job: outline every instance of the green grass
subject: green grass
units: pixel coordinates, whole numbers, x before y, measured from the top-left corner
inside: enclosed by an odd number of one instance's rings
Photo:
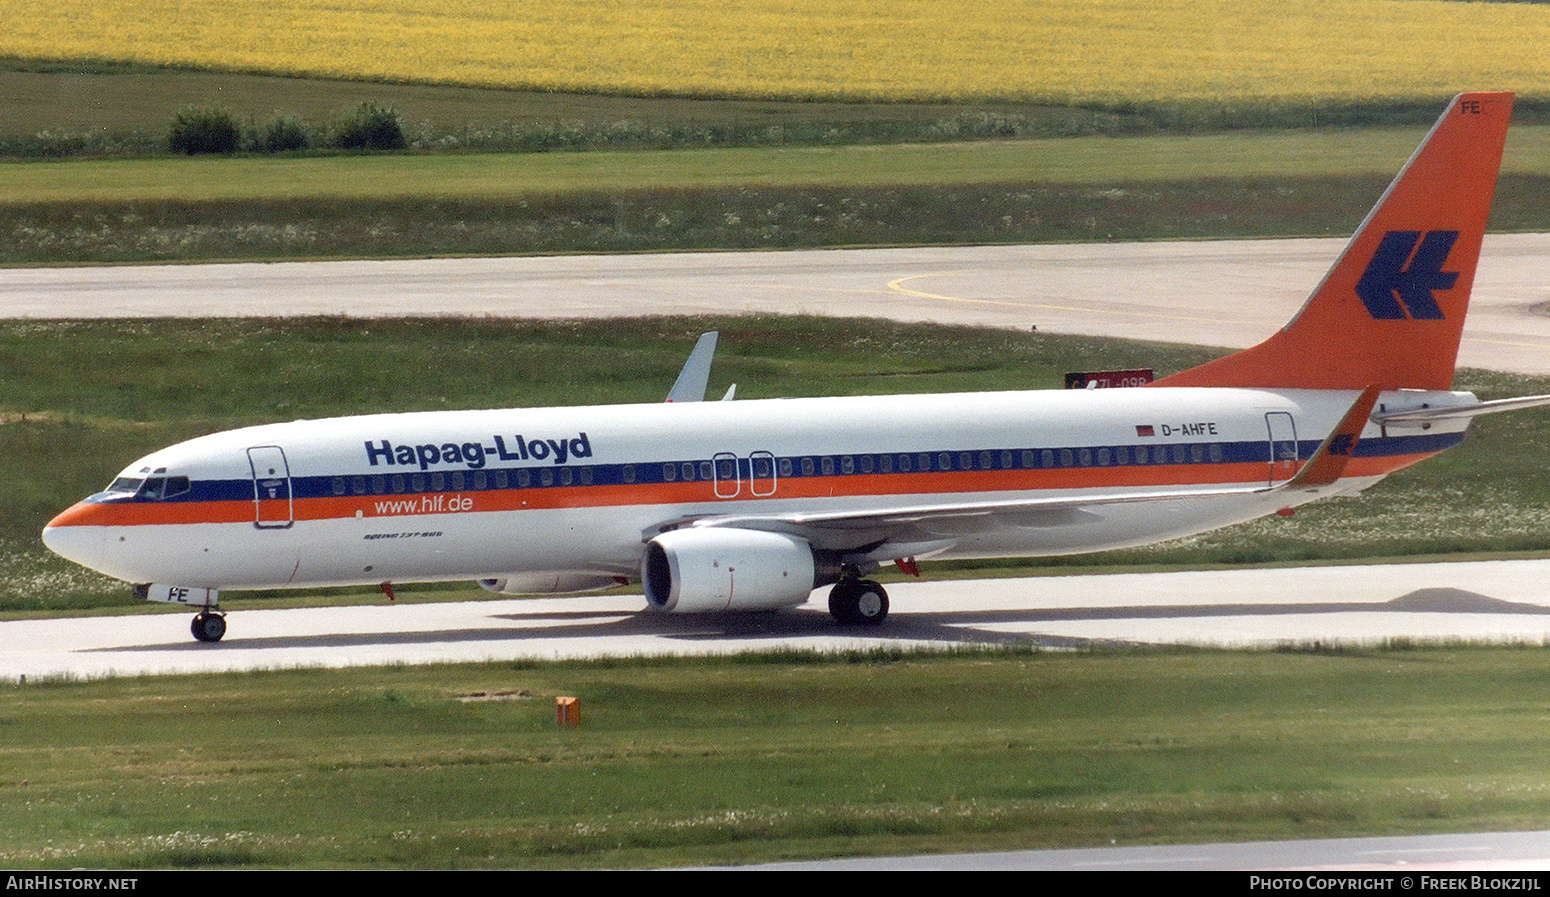
[[[0,821],[0,861],[9,867],[606,868],[737,863],[828,856],[1522,829],[1541,824],[1550,802],[1541,753],[1550,728],[1542,711],[1549,682],[1538,649],[1397,647],[1348,653],[1227,653],[1196,651],[752,657],[527,665],[478,665],[47,682],[7,689],[0,710],[6,741]],[[583,724],[572,731],[555,727],[554,697],[579,696]]]
[[[1356,133],[1330,130],[1195,136],[1095,137],[918,145],[716,149],[579,153],[406,155],[274,158],[253,157],[19,162],[0,166],[0,196],[6,204],[105,202],[213,202],[330,199],[358,202],[414,199],[514,201],[557,194],[704,189],[937,187],[1019,183],[1082,186],[1220,179],[1341,177],[1395,174],[1425,134],[1424,129],[1374,129]],[[1550,177],[1550,126],[1514,127],[1503,169],[1508,174]]]
[[[1214,350],[1113,340],[859,320],[750,317],[577,322],[521,322],[494,320],[187,320],[0,323],[0,455],[11,460],[0,472],[0,489],[10,513],[0,518],[0,610],[49,613],[132,603],[125,587],[50,555],[37,539],[44,522],[76,500],[99,489],[136,457],[194,435],[258,422],[370,412],[661,401],[699,331],[719,328],[723,333],[711,393],[737,382],[739,398],[1059,388],[1066,370],[1150,367],[1167,374],[1218,355]],[[1550,442],[1550,414],[1524,412],[1479,419],[1466,445],[1398,474],[1361,496],[1316,502],[1289,519],[1276,517],[1161,546],[1011,565],[1023,573],[1117,565],[1203,565],[1335,561],[1354,558],[1517,554],[1550,552],[1550,481],[1544,480],[1539,446]],[[1550,380],[1463,371],[1457,385],[1487,398],[1550,392]],[[952,565],[959,575],[1009,568],[998,563]],[[441,364],[453,348],[460,363]]]
[[[1303,132],[908,145],[570,153],[97,160],[0,164],[0,264],[38,264],[683,250],[689,249],[1224,238],[1350,233],[1412,150],[1420,131],[1384,130],[1360,134]],[[1515,130],[1491,226],[1496,231],[1550,230],[1550,126]]]

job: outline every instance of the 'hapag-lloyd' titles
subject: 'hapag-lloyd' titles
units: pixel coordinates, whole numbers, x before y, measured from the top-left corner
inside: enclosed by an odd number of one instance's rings
[[[581,431],[576,437],[555,439],[513,436],[514,442],[509,443],[503,435],[492,436],[493,445],[481,442],[404,444],[395,444],[386,439],[365,442],[364,446],[370,465],[417,465],[421,471],[433,465],[461,463],[472,469],[483,468],[491,456],[502,461],[549,461],[559,466],[572,459],[591,458],[592,452],[587,434]]]

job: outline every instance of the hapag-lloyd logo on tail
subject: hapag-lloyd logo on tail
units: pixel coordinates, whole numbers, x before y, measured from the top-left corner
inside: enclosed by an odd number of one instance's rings
[[[569,460],[592,457],[592,450],[586,432],[581,432],[570,438],[530,438],[515,434],[509,443],[506,437],[499,435],[492,436],[492,444],[480,441],[412,444],[395,444],[385,439],[363,443],[371,466],[417,465],[421,471],[437,464],[462,464],[471,469],[483,468],[491,456],[502,461],[537,461],[563,465]]]
[[[1423,234],[1418,231],[1391,231],[1386,233],[1356,286],[1356,292],[1373,317],[1382,320],[1442,320],[1445,316],[1435,298],[1434,291],[1452,289],[1460,274],[1441,270],[1459,235],[1459,231],[1433,231]]]

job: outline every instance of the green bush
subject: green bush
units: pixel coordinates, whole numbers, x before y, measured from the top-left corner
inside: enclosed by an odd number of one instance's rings
[[[339,123],[331,142],[337,148],[355,150],[397,150],[406,148],[407,143],[395,110],[369,102],[363,102],[349,117]]]
[[[276,153],[297,151],[310,148],[312,141],[305,123],[298,118],[290,116],[280,116],[268,124],[258,138],[257,147],[261,152]]]
[[[190,155],[214,153],[230,154],[238,151],[241,140],[241,128],[233,114],[221,108],[191,108],[183,108],[176,114],[169,133],[169,147],[175,153]]]

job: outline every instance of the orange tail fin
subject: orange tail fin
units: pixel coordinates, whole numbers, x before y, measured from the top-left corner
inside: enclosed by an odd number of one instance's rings
[[[1375,383],[1384,389],[1407,388],[1445,390],[1451,386],[1459,342],[1494,192],[1513,101],[1512,93],[1466,93],[1455,98],[1413,156],[1365,220],[1329,273],[1289,324],[1258,346],[1154,382],[1162,386],[1233,386],[1279,388],[1362,389]]]

